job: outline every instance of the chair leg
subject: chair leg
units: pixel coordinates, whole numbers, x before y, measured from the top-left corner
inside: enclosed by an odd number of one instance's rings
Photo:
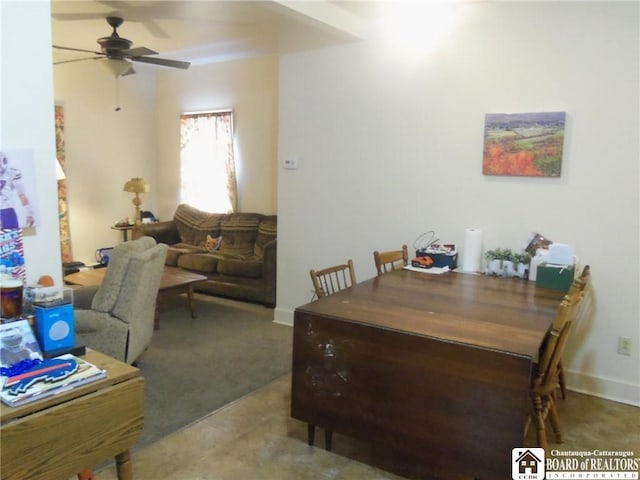
[[[555,435],[556,440],[558,443],[562,443],[562,438],[559,420],[555,404],[555,398],[548,398],[549,405],[548,409],[549,407],[548,415],[551,425]]]
[[[332,447],[332,431],[328,430],[325,429],[325,448],[327,451],[331,451]]]
[[[314,443],[315,431],[315,425],[310,423],[307,425],[307,429],[308,445],[313,447]]]
[[[526,438],[531,424],[531,414],[529,414],[526,421],[524,429],[523,438]]]
[[[536,430],[537,442],[540,448],[547,450],[547,441],[544,420],[542,400],[539,396],[535,396],[533,400],[533,419],[536,426]]]
[[[561,393],[562,400],[566,399],[566,385],[564,372],[563,367],[561,359],[558,365],[558,375],[559,385]]]

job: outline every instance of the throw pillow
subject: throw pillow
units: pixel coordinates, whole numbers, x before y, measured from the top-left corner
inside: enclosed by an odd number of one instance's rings
[[[211,235],[207,235],[206,241],[205,244],[205,248],[208,252],[212,252],[219,249],[221,242],[221,236],[215,238],[210,236]]]

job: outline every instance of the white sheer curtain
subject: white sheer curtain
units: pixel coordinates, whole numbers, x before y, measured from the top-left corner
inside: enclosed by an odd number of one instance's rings
[[[204,211],[220,213],[227,213],[235,211],[237,207],[237,187],[233,143],[233,114],[231,110],[210,112],[181,114],[181,157],[180,198],[182,202]]]

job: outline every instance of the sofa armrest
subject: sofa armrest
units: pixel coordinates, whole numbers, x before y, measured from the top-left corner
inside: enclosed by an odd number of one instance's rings
[[[143,236],[149,236],[155,239],[157,243],[163,243],[168,245],[172,245],[180,242],[180,237],[175,222],[172,220],[169,221],[141,224],[135,226],[132,231],[132,239],[134,240]]]
[[[276,303],[277,254],[277,239],[274,240],[266,244],[264,248],[264,255],[263,274],[265,281],[265,304],[271,307],[275,307]]]
[[[75,286],[75,285],[70,287],[73,289],[73,302],[74,308],[79,309],[91,309],[92,302],[95,295],[99,287],[98,285],[84,286]]]

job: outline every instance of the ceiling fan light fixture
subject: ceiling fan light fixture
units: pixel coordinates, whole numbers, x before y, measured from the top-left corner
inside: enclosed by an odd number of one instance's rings
[[[133,42],[125,38],[118,36],[117,29],[123,22],[123,18],[110,16],[105,19],[113,29],[111,36],[99,38],[96,42],[101,46],[101,51],[88,50],[57,45],[53,45],[54,49],[91,53],[98,56],[58,62],[54,62],[54,64],[93,59],[106,58],[105,66],[115,77],[133,74],[136,73],[131,62],[137,62],[155,65],[184,69],[189,69],[190,62],[181,61],[155,57],[150,57],[158,52],[145,47],[140,47],[132,48]]]
[[[132,68],[132,64],[129,60],[114,58],[107,58],[102,64],[116,77],[124,75]]]

